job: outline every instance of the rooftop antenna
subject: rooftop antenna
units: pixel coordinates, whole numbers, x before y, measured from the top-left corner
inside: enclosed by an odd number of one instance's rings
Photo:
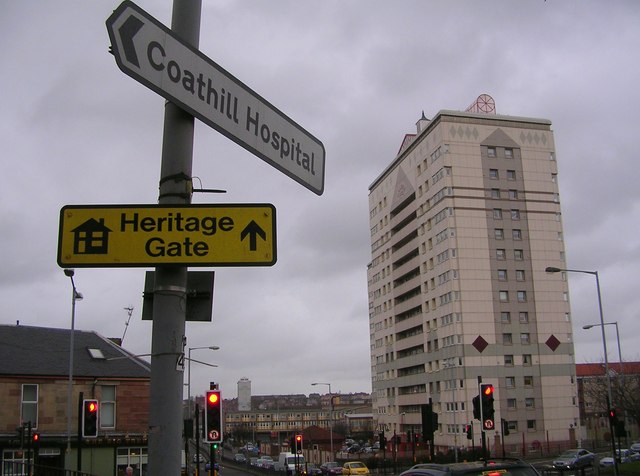
[[[126,310],[128,314],[128,318],[125,324],[125,328],[121,341],[121,347],[124,342],[124,340],[129,324],[134,308],[133,306],[128,306],[130,307],[125,307],[124,310]]]

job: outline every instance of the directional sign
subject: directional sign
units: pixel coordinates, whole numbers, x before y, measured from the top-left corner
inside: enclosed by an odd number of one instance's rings
[[[321,142],[255,92],[198,50],[184,42],[169,29],[132,2],[126,0],[114,12],[106,22],[113,52],[118,66],[123,72],[172,102],[237,143],[318,195],[323,194],[325,169],[325,149]]]
[[[270,204],[227,204],[223,205],[196,205],[174,206],[150,205],[114,205],[96,206],[70,205],[63,207],[60,213],[58,252],[58,264],[62,267],[147,267],[159,265],[200,266],[270,266],[276,263],[276,241],[275,208]]]

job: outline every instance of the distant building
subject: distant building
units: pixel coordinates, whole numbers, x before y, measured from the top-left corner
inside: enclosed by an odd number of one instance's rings
[[[260,442],[267,448],[280,448],[287,445],[291,437],[297,434],[309,435],[312,440],[304,440],[316,446],[318,450],[330,450],[331,436],[329,432],[333,431],[334,448],[337,449],[346,436],[353,436],[366,441],[373,439],[373,422],[371,416],[371,395],[367,393],[335,394],[333,412],[331,409],[329,396],[312,393],[308,397],[303,394],[283,395],[251,396],[250,411],[240,409],[240,399],[224,399],[223,408],[225,423],[225,438],[233,438],[236,443],[249,442]]]
[[[247,378],[242,378],[237,382],[238,402],[238,411],[251,411],[251,381]]]
[[[580,423],[582,446],[591,448],[610,444],[611,433],[608,415],[607,398],[608,393],[604,363],[585,363],[576,365],[578,389],[578,395],[580,406]],[[640,406],[640,362],[609,362],[609,375],[612,392],[613,407],[617,412],[618,419],[624,422],[626,438],[622,441],[623,446],[637,440],[640,435],[640,429],[638,425],[638,410]]]
[[[435,440],[436,447],[471,446],[465,435],[465,426],[473,421],[472,400],[478,393],[478,379],[494,385],[496,418],[505,420],[511,434],[505,438],[507,451],[516,451],[524,444],[534,450],[544,441],[574,444],[579,421],[571,316],[565,274],[545,274],[545,267],[566,268],[554,135],[549,120],[496,114],[495,102],[484,94],[466,111],[441,110],[431,120],[422,115],[415,134],[406,134],[397,155],[369,187],[371,258],[368,268],[369,314],[373,391],[373,410],[376,427],[388,434],[422,433],[421,406],[431,401],[439,417]],[[498,419],[493,443],[498,444],[502,433]],[[476,420],[474,434],[479,436],[480,422]]]
[[[40,435],[40,448],[35,462],[40,465],[76,471],[77,454],[79,398],[99,400],[98,437],[84,440],[82,452],[82,470],[94,474],[125,474],[126,466],[131,466],[136,476],[146,474],[150,371],[149,364],[134,356],[112,341],[92,332],[74,331],[74,346],[72,394],[71,451],[66,453],[68,438],[67,432],[70,330],[40,327],[0,325],[0,444],[3,468],[7,471],[14,470],[21,475],[28,462],[28,438],[20,439],[20,428],[26,433],[29,427]],[[30,465],[35,461],[32,453]]]

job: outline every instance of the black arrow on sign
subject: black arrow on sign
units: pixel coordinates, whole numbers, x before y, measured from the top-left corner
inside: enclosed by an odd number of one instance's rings
[[[130,63],[138,67],[140,67],[138,59],[133,40],[133,38],[142,27],[144,24],[140,19],[132,15],[131,15],[118,30],[122,41],[125,58]]]
[[[253,220],[242,230],[240,237],[242,242],[248,234],[250,238],[250,251],[256,251],[257,245],[257,236],[260,236],[265,242],[267,238],[265,231]]]

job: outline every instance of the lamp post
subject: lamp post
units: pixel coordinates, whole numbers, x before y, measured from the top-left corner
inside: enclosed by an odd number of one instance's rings
[[[544,270],[548,273],[569,272],[588,274],[595,276],[596,282],[600,323],[604,354],[605,372],[607,388],[607,396],[608,400],[607,405],[607,411],[609,416],[613,403],[611,384],[609,372],[606,338],[604,326],[605,325],[604,321],[598,271],[579,270],[571,269],[562,269],[554,267],[548,267]],[[614,429],[612,425],[611,418],[609,417],[609,424],[611,437],[612,455],[614,463],[614,476],[618,476],[618,470],[615,445]]]
[[[623,394],[624,396],[624,379],[623,362],[621,350],[621,345],[618,325],[617,321],[613,322],[606,322],[602,324],[594,324],[584,325],[583,329],[587,330],[596,327],[603,327],[607,325],[614,325],[616,329],[616,334],[620,368],[618,381],[619,379],[618,403],[624,403]],[[626,414],[624,417],[626,418]],[[624,414],[624,407],[623,412]]]
[[[71,448],[72,408],[73,376],[74,348],[75,311],[76,301],[83,299],[83,295],[76,290],[74,279],[74,269],[64,269],[64,274],[69,277],[72,285],[72,297],[71,318],[71,322],[69,354],[68,382],[67,397],[67,453],[69,453]]]
[[[194,350],[207,349],[214,350],[218,350],[221,348],[217,346],[202,346],[200,347],[192,347],[188,348],[188,377],[187,381],[188,395],[188,414],[190,418],[192,416],[191,403],[190,383],[191,381],[191,351]],[[216,366],[213,364],[206,364],[210,366]]]
[[[330,442],[331,460],[333,461],[335,458],[333,443],[333,395],[331,389],[331,383],[315,382],[310,385],[315,386],[320,385],[324,385],[328,386],[329,393],[330,399]]]

